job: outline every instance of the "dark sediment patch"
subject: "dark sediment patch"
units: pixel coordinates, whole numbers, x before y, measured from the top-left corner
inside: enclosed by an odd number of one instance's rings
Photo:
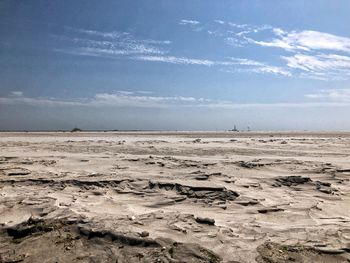
[[[6,183],[14,185],[14,184],[19,185],[21,184],[26,185],[48,185],[52,187],[57,187],[64,188],[68,186],[74,186],[78,187],[82,189],[89,190],[96,188],[117,188],[121,183],[126,182],[132,182],[135,180],[129,179],[124,179],[102,180],[81,180],[75,179],[61,180],[57,180],[41,178],[27,178],[29,179],[7,180],[1,180],[0,183]]]
[[[277,178],[276,181],[282,185],[287,186],[296,186],[296,185],[308,183],[312,181],[309,177],[295,176],[285,176],[283,177]]]
[[[157,262],[167,262],[214,263],[221,262],[221,258],[210,250],[204,248],[197,244],[187,243],[178,243],[173,240],[164,238],[150,239],[145,232],[140,238],[140,234],[131,232],[126,233],[96,228],[92,224],[84,222],[84,220],[41,220],[31,219],[26,222],[6,229],[0,229],[1,233],[0,240],[2,245],[1,249],[0,262],[42,262],[43,257],[48,262],[109,262],[113,263],[142,262],[150,263]]]
[[[210,218],[202,217],[196,217],[196,219],[195,219],[197,223],[211,225],[215,225],[215,220]]]
[[[266,164],[258,162],[261,160],[254,160],[252,161],[240,161],[236,162],[237,165],[243,168],[246,168],[251,169],[265,166]]]
[[[273,212],[277,212],[284,211],[284,209],[276,207],[270,207],[268,208],[264,208],[258,209],[258,212],[264,214]]]
[[[255,260],[259,263],[270,263],[291,262],[310,263],[319,262],[336,263],[349,262],[349,260],[345,253],[347,251],[340,249],[319,249],[317,248],[298,245],[294,246],[282,245],[274,243],[268,242],[261,245],[257,248],[259,255]]]
[[[309,177],[295,176],[283,176],[285,177],[280,177],[274,180],[277,181],[272,185],[278,187],[283,185],[284,186],[292,187],[295,186],[301,185],[308,184],[312,186],[317,190],[324,193],[329,194],[333,194],[338,191],[337,190],[337,189],[331,187],[331,183],[327,182],[316,181],[312,181]]]
[[[178,183],[166,182],[158,182],[150,181],[148,186],[152,189],[158,188],[159,189],[164,189],[168,191],[176,191],[178,194],[187,196],[189,198],[193,198],[206,200],[210,202],[217,200],[225,201],[229,200],[232,201],[236,199],[239,195],[239,194],[233,191],[220,186],[216,187],[204,186],[195,186],[183,185]]]

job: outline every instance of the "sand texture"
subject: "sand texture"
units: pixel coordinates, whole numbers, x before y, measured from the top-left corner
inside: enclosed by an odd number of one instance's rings
[[[317,262],[350,262],[350,133],[306,133],[164,132],[89,132],[63,133],[0,133],[0,262],[162,262]]]

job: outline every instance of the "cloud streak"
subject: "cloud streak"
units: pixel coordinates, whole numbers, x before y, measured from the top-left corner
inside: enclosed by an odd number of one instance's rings
[[[200,23],[200,22],[196,20],[191,20],[183,19],[181,20],[180,20],[179,24],[182,25],[199,25]]]
[[[321,80],[334,79],[345,79],[350,76],[350,57],[333,54],[306,55],[302,54],[298,54],[291,56],[281,56],[286,61],[289,68],[297,69],[303,72],[304,75],[307,76],[317,78]]]
[[[139,56],[134,58],[134,59],[143,61],[147,61],[167,63],[181,65],[195,65],[212,67],[213,66],[221,66],[221,71],[230,73],[245,72],[249,72],[278,75],[287,77],[291,77],[292,75],[289,71],[280,67],[273,66],[253,60],[237,58],[231,58],[227,60],[223,61],[210,60],[206,59],[199,59],[182,57],[168,56]]]
[[[164,54],[168,51],[164,48],[172,43],[170,40],[139,39],[137,39],[132,34],[125,32],[102,32],[91,30],[77,29],[69,28],[70,32],[74,33],[74,37],[71,37],[59,35],[54,35],[54,37],[61,41],[65,46],[65,48],[55,48],[54,51],[74,55],[100,57],[109,57],[109,58],[139,54]]]
[[[78,98],[70,100],[61,100],[53,98],[37,98],[25,97],[22,92],[17,91],[12,93],[7,97],[0,97],[0,105],[19,105],[42,106],[72,106],[95,107],[146,107],[144,108],[153,107],[165,107],[197,104],[210,102],[209,99],[180,96],[149,96],[153,92],[145,91],[138,91],[134,92],[128,91],[117,91],[113,93],[99,93],[91,98]]]
[[[258,41],[248,38],[249,42],[259,45],[269,47],[275,47],[280,48],[291,51],[296,50],[310,51],[313,50],[330,50],[337,51],[350,52],[350,38],[338,36],[332,34],[316,31],[307,30],[301,31],[295,31],[287,32],[277,28],[273,30],[276,37],[269,41]]]
[[[221,67],[220,70],[224,72],[250,72],[262,74],[268,74],[284,76],[292,76],[288,70],[258,62],[254,62],[242,59],[236,59],[214,60],[203,58],[193,58],[170,55],[165,47],[173,43],[169,40],[136,39],[132,34],[125,32],[103,32],[91,30],[68,28],[69,31],[75,33],[75,37],[59,36],[54,36],[69,45],[69,48],[56,48],[54,51],[71,55],[95,57],[113,59],[119,59],[123,58],[128,59],[147,62],[159,62],[180,65],[192,66]],[[193,26],[197,26],[201,22],[194,20],[181,20],[180,24]],[[222,24],[223,20],[216,23]],[[241,70],[236,69],[242,66]]]
[[[143,91],[137,92],[121,91],[117,91],[113,93],[99,93],[91,98],[80,98],[68,100],[62,100],[51,98],[35,98],[25,97],[23,94],[14,96],[13,94],[7,97],[0,97],[0,105],[23,105],[38,107],[36,106],[55,107],[91,107],[95,108],[112,107],[118,108],[122,107],[143,108],[167,108],[171,107],[200,108],[231,109],[267,108],[302,108],[325,107],[350,107],[350,89],[344,89],[342,90],[326,90],[316,94],[307,94],[306,97],[310,99],[327,99],[325,102],[324,100],[313,102],[287,103],[282,102],[270,103],[237,103],[229,101],[218,101],[209,99],[181,96],[150,96]]]
[[[173,43],[169,40],[138,39],[128,32],[103,32],[91,30],[68,28],[77,35],[71,38],[64,36],[58,37],[63,41],[71,45],[67,48],[57,48],[53,51],[73,55],[117,59],[122,58],[146,62],[158,62],[178,65],[193,66],[219,67],[219,71],[232,73],[247,72],[262,74],[268,74],[278,76],[307,78],[321,81],[338,80],[344,80],[350,78],[350,57],[344,54],[340,55],[334,52],[350,52],[350,38],[343,37],[323,32],[309,30],[297,31],[286,31],[280,28],[275,28],[269,25],[263,25],[259,26],[229,22],[221,20],[214,20],[210,30],[208,23],[203,24],[197,20],[189,19],[183,19],[178,23],[182,26],[187,26],[197,31],[207,28],[206,32],[211,36],[222,40],[228,45],[235,48],[243,48],[250,44],[266,48],[272,47],[281,49],[289,53],[276,57],[280,60],[276,63],[260,62],[244,58],[238,59],[219,58],[215,60],[201,57],[194,58],[182,56],[174,56],[167,47]],[[273,37],[269,39],[258,39],[258,33],[263,31],[264,35],[269,34]],[[319,53],[319,51],[332,51],[332,53]]]
[[[155,62],[159,62],[175,64],[182,65],[198,65],[209,66],[218,65],[218,62],[216,62],[211,60],[203,59],[198,59],[182,57],[168,56],[139,56],[134,58],[137,60],[148,61]]]
[[[236,47],[244,47],[252,44],[266,48],[271,47],[282,49],[290,54],[291,52],[295,54],[279,56],[289,69],[282,69],[287,72],[291,72],[293,76],[313,79],[325,81],[336,80],[345,80],[350,78],[350,56],[344,54],[350,53],[350,38],[335,35],[323,32],[309,30],[295,31],[288,31],[278,28],[274,28],[268,25],[259,27],[245,24],[239,25],[240,24],[228,23],[234,28],[242,30],[238,32],[232,32],[232,36],[224,38],[227,44]],[[258,40],[256,32],[264,31],[273,35],[272,39],[266,40]],[[270,72],[278,72],[279,68],[268,68],[256,69],[257,72],[265,71]],[[339,54],[341,51],[343,54]]]
[[[350,88],[348,89],[334,89],[320,90],[319,92],[305,95],[307,98],[320,100],[327,101],[340,102],[345,103],[343,102],[350,103]]]

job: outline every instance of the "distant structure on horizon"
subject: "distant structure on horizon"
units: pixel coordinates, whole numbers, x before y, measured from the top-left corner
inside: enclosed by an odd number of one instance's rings
[[[229,131],[238,132],[240,131],[238,130],[236,125],[233,126],[235,127],[231,130],[227,130]],[[247,126],[247,132],[250,132],[251,130],[249,126]]]
[[[82,131],[80,128],[76,127],[72,129],[71,132],[78,132]]]
[[[236,126],[235,124],[234,127],[231,131],[238,132],[239,132],[239,131]]]

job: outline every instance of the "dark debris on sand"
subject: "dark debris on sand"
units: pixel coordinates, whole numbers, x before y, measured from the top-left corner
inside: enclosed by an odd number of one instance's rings
[[[0,229],[1,233],[1,237],[0,262],[43,262],[44,257],[46,262],[58,262],[62,263],[75,262],[97,262],[126,263],[141,262],[178,263],[182,262],[199,263],[214,263],[221,262],[221,258],[210,250],[204,248],[197,244],[187,243],[179,243],[169,239],[161,238],[153,239],[149,238],[147,234],[140,235],[136,233],[126,233],[115,231],[96,228],[83,220],[50,220],[34,219],[30,218],[27,222],[22,223],[15,226]]]
[[[166,182],[158,182],[150,181],[148,186],[152,189],[158,188],[159,189],[164,189],[168,191],[172,190],[177,192],[178,194],[187,196],[189,198],[203,199],[209,202],[212,202],[216,200],[226,201],[228,200],[232,201],[236,199],[239,195],[239,194],[233,191],[221,186],[216,187],[206,186],[195,186],[183,185],[178,183]]]
[[[266,242],[257,248],[259,255],[255,260],[259,263],[279,263],[284,262],[289,263],[293,262],[306,263],[314,263],[318,262],[337,263],[349,262],[349,257],[345,250],[339,249],[318,249],[318,248],[299,245],[283,245],[275,243],[270,242]]]

